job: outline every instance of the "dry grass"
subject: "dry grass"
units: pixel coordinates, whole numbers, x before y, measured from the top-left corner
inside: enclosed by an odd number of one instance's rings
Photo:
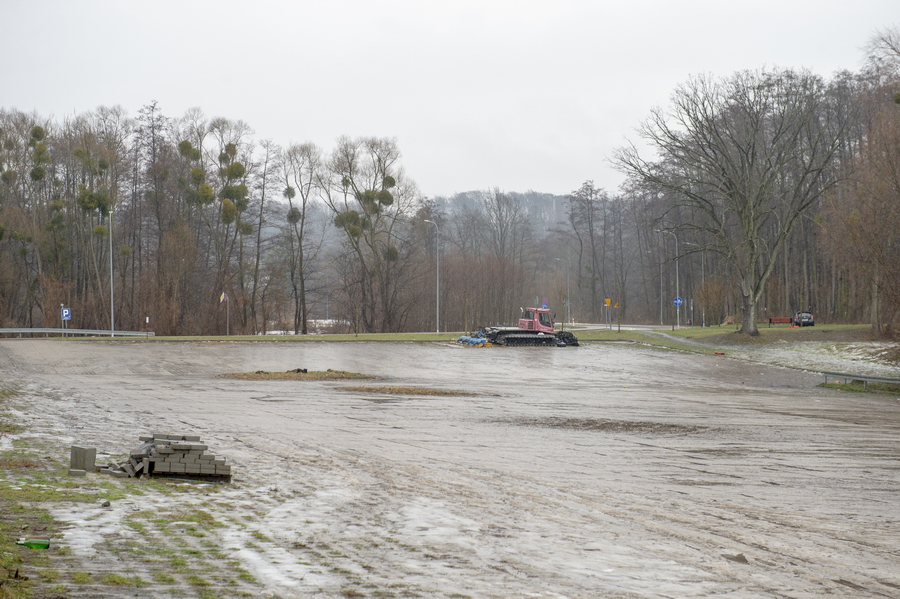
[[[437,389],[424,387],[404,386],[345,386],[335,388],[338,390],[378,394],[405,395],[448,396],[474,396],[479,394],[465,391],[448,389]]]
[[[329,369],[325,371],[303,371],[301,368],[284,372],[270,372],[261,370],[247,373],[234,373],[222,375],[224,378],[228,378],[246,380],[296,380],[311,381],[334,380],[371,379],[376,379],[376,377],[359,373]]]
[[[699,426],[688,426],[668,423],[639,421],[624,421],[603,419],[547,417],[549,418],[525,418],[510,420],[495,420],[499,423],[509,423],[524,426],[542,427],[586,431],[592,431],[612,433],[629,433],[651,435],[682,435],[698,433],[707,430],[707,427]]]
[[[5,471],[15,470],[38,469],[46,467],[41,461],[26,457],[0,457],[0,470]]]

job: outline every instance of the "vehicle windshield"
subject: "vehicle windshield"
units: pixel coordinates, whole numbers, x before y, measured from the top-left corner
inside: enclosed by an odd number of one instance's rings
[[[551,316],[547,313],[543,312],[539,314],[539,321],[541,325],[547,326],[551,326],[552,324],[550,317]]]

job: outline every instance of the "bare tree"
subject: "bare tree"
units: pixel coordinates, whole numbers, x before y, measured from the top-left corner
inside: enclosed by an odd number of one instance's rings
[[[342,137],[331,157],[329,185],[324,186],[327,203],[335,215],[334,223],[343,234],[345,246],[352,260],[345,260],[344,279],[348,297],[353,297],[353,313],[346,316],[353,322],[358,322],[366,332],[389,332],[399,330],[413,300],[417,297],[408,286],[413,267],[415,250],[409,245],[407,236],[408,218],[414,211],[419,195],[414,183],[408,180],[399,164],[400,152],[395,140],[378,138],[353,139]]]
[[[284,179],[284,188],[283,195],[289,204],[286,218],[289,228],[289,272],[294,309],[293,327],[295,333],[308,334],[307,281],[309,274],[309,262],[305,246],[310,243],[307,233],[309,228],[308,219],[311,203],[320,194],[325,175],[324,170],[325,166],[321,151],[315,144],[306,143],[301,145],[293,145],[286,150],[283,156],[282,172]],[[318,243],[312,249],[317,252]]]
[[[867,63],[871,70],[890,78],[900,78],[900,27],[894,26],[882,30],[878,30],[865,46]]]
[[[855,160],[856,165],[854,178],[832,195],[826,213],[825,229],[831,242],[830,247],[833,258],[861,277],[869,291],[869,314],[875,335],[890,337],[897,333],[892,326],[900,314],[900,215],[900,106],[889,98],[893,87],[879,86],[871,91],[867,105],[869,116],[869,125]]]
[[[656,163],[641,157],[634,145],[618,150],[614,159],[619,168],[630,176],[675,193],[674,209],[685,207],[695,220],[677,222],[678,229],[696,229],[712,242],[708,249],[721,253],[737,275],[743,304],[742,333],[758,336],[757,319],[759,301],[787,238],[805,212],[841,179],[834,165],[843,139],[851,123],[850,107],[835,101],[822,79],[806,71],[785,70],[769,72],[741,72],[721,81],[708,77],[697,77],[675,90],[671,115],[657,108],[639,130],[642,137],[654,147],[661,158]]]
[[[265,307],[260,305],[264,300],[268,286],[261,281],[261,269],[263,265],[265,240],[263,234],[266,223],[268,194],[270,179],[274,182],[278,171],[276,164],[276,160],[278,153],[278,147],[268,139],[260,143],[263,155],[261,160],[256,166],[258,173],[257,183],[254,189],[259,198],[257,209],[257,215],[255,237],[255,254],[253,258],[252,276],[248,307],[255,332],[266,332],[267,326],[265,315]]]
[[[569,199],[568,221],[576,242],[577,257],[576,280],[578,289],[584,288],[588,290],[591,317],[599,321],[601,309],[600,289],[605,288],[606,276],[604,267],[608,242],[606,213],[609,201],[607,193],[595,187],[592,181],[586,181],[579,189],[570,194]]]

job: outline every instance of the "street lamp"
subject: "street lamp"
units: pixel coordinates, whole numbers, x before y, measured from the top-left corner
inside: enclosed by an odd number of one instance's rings
[[[562,330],[565,330],[565,324],[566,320],[571,318],[570,296],[569,275],[569,264],[567,259],[566,261],[566,279],[567,283],[566,294],[566,302],[564,312],[564,318]],[[562,261],[562,258],[555,258],[556,261]]]
[[[659,284],[660,288],[659,293],[660,322],[661,327],[664,323],[664,306],[663,283],[663,276],[662,265],[663,259],[661,255],[658,255],[659,271]],[[651,255],[655,253],[651,251],[646,249],[645,253]],[[661,254],[661,252],[657,252],[657,254]]]
[[[438,224],[435,222],[427,219],[423,221],[434,225],[436,229],[436,244],[435,248],[436,258],[436,333],[440,333],[439,318],[440,320],[440,304],[439,300],[440,292],[440,230]]]
[[[110,290],[110,325],[111,337],[114,337],[115,333],[114,322],[114,282],[113,259],[113,228],[114,212],[111,208],[109,212],[109,246]]]
[[[679,274],[678,265],[679,256],[678,249],[678,240],[676,235],[672,231],[656,229],[657,232],[671,234],[675,240],[675,255],[676,277],[676,298],[680,298]],[[680,306],[676,304],[676,328],[680,328]]]
[[[701,285],[704,294],[706,293],[705,282],[705,248],[699,244],[688,242],[684,242],[685,245],[689,245],[701,248]],[[701,309],[702,323],[702,327],[706,327],[705,316],[705,305]]]

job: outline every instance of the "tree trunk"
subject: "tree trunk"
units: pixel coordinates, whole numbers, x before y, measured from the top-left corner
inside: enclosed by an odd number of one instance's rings
[[[754,293],[742,289],[742,299],[743,305],[742,310],[743,320],[740,332],[752,336],[759,336],[759,332],[757,323],[758,307],[758,300],[754,297]]]

